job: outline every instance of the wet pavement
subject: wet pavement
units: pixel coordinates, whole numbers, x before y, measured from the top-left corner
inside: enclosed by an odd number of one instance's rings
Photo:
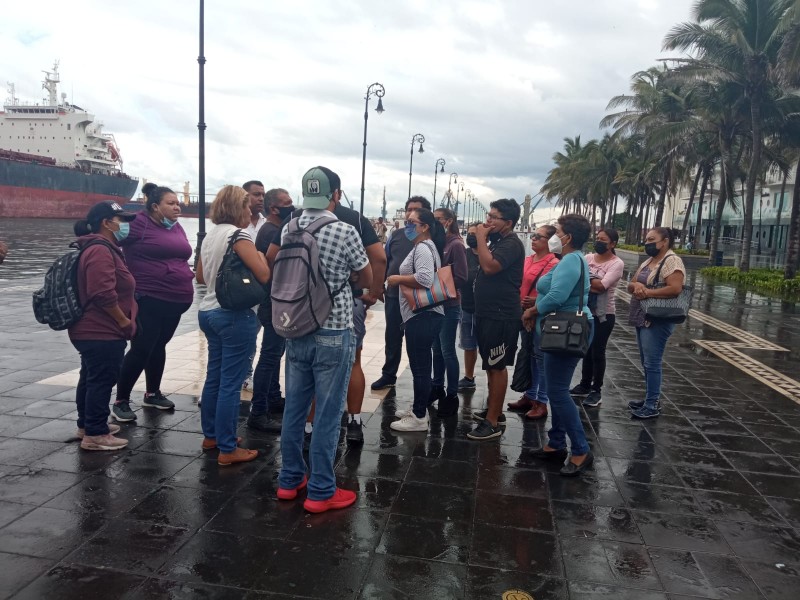
[[[212,453],[203,453],[195,391],[204,353],[193,312],[186,315],[170,350],[166,381],[177,410],[168,413],[137,407],[138,425],[122,425],[130,448],[118,453],[82,453],[74,437],[74,385],[77,356],[66,336],[34,323],[29,296],[38,279],[0,283],[0,598],[38,599],[107,598],[458,598],[507,599],[797,599],[800,580],[800,397],[796,394],[800,323],[795,307],[699,282],[693,317],[672,336],[666,355],[663,416],[654,421],[632,422],[625,404],[641,395],[643,382],[634,337],[623,316],[609,343],[607,380],[600,409],[580,409],[596,461],[592,471],[578,479],[566,479],[528,455],[546,439],[546,424],[526,422],[512,412],[503,438],[485,443],[468,442],[463,435],[472,428],[470,409],[483,407],[486,379],[479,374],[477,392],[463,395],[461,415],[444,421],[434,417],[429,434],[397,434],[388,429],[395,409],[410,406],[411,375],[404,369],[394,395],[367,394],[363,448],[348,448],[343,438],[336,458],[340,486],[359,492],[355,508],[318,515],[305,514],[301,503],[275,500],[280,457],[277,437],[240,430],[244,446],[261,450],[259,460],[220,470]],[[382,362],[382,313],[372,312],[364,359],[367,381],[372,381]]]

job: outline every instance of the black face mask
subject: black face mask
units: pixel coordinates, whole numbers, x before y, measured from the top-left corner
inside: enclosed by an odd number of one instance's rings
[[[651,242],[644,245],[645,252],[648,256],[653,257],[657,256],[659,254],[659,250],[656,242]]]
[[[475,234],[467,234],[466,239],[466,243],[469,248],[477,248],[477,239]]]
[[[608,244],[605,242],[599,241],[595,241],[594,244],[594,249],[597,254],[605,254],[608,250]]]
[[[293,205],[288,205],[290,206],[278,207],[278,215],[282,222],[283,221],[290,217],[293,212],[294,212],[295,208]]]

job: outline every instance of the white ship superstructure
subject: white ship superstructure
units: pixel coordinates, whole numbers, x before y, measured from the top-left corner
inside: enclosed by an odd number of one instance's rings
[[[42,87],[47,92],[41,104],[20,102],[16,96],[14,84],[9,84],[9,97],[0,116],[0,149],[53,159],[57,165],[78,168],[86,172],[112,174],[122,170],[121,156],[113,134],[103,132],[103,124],[87,111],[66,101],[66,94],[61,93],[61,101],[58,100],[59,66],[57,60],[51,71],[45,71],[45,78]]]

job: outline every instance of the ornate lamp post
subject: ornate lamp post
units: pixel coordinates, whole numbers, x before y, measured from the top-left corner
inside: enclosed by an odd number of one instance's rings
[[[365,166],[367,142],[367,133],[368,109],[370,97],[374,95],[378,98],[378,103],[375,111],[380,115],[384,110],[382,103],[382,98],[385,94],[385,90],[383,85],[377,82],[370,85],[367,90],[365,97],[364,126],[362,165],[361,194],[360,205],[360,213],[363,217],[364,206],[365,184]]]
[[[433,199],[432,206],[436,207],[435,206],[436,195],[437,183],[437,177],[439,172],[445,173],[444,172],[445,161],[442,157],[436,160],[434,173],[435,177],[434,182]]]
[[[199,146],[198,179],[199,192],[198,201],[198,224],[197,245],[195,255],[195,266],[196,266],[203,240],[206,236],[205,225],[206,208],[205,203],[205,132],[206,128],[204,104],[204,67],[206,60],[204,53],[204,0],[200,0],[199,7],[199,54],[197,60],[199,67],[199,103],[198,134]]]
[[[468,223],[469,211],[471,207],[471,203],[470,198],[472,194],[470,188],[465,191],[465,208],[464,212],[465,214],[464,221],[465,229]]]
[[[415,143],[419,143],[418,153],[423,153],[424,151],[423,144],[425,140],[424,134],[417,133],[412,136],[411,142],[410,157],[409,177],[409,181],[408,198],[411,199],[411,188],[413,165],[413,159],[414,147]]]

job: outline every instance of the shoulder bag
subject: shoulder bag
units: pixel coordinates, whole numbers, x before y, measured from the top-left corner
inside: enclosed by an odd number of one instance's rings
[[[691,304],[693,287],[684,285],[681,291],[677,296],[670,298],[645,298],[640,301],[640,305],[645,315],[645,319],[649,321],[658,321],[677,324],[682,323],[686,320]],[[659,279],[662,267],[668,257],[665,257],[658,266],[652,285],[647,285],[648,289],[659,289],[667,286],[663,282],[659,283]]]
[[[261,304],[268,296],[266,286],[258,282],[252,272],[235,252],[233,247],[242,230],[238,228],[230,237],[227,248],[215,280],[215,291],[217,300],[222,308],[230,310],[244,310]]]
[[[560,311],[547,314],[542,319],[541,328],[540,347],[543,352],[565,356],[575,356],[584,357],[589,347],[589,328],[588,315],[581,310],[587,301],[585,295],[579,292],[584,284],[585,270],[584,259],[580,257],[581,271],[580,276],[570,297],[574,296],[577,291],[580,301],[577,311]]]
[[[447,266],[436,269],[434,255],[434,274],[433,283],[430,288],[417,288],[401,285],[399,289],[415,314],[433,308],[458,297],[453,279],[451,266]],[[412,254],[412,268],[415,273],[415,254]],[[416,247],[411,251],[415,253]]]

